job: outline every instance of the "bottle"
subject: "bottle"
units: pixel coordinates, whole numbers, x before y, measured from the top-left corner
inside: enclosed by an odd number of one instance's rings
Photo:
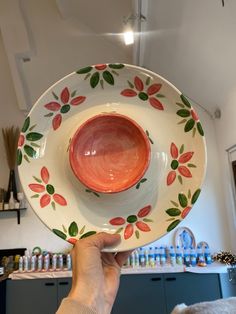
[[[135,256],[135,267],[139,267],[139,254],[138,250],[135,250],[134,254]]]
[[[206,262],[205,264],[205,259],[203,251],[201,247],[199,245],[197,248],[197,264],[200,266],[205,266]]]
[[[60,254],[58,256],[58,268],[59,270],[63,270],[63,256],[64,255]]]
[[[35,255],[32,255],[30,261],[31,267],[30,265],[31,271],[35,271],[36,269],[36,259],[37,259]]]
[[[190,253],[188,248],[184,247],[184,252],[183,257],[184,261],[184,265],[188,267],[190,266]]]
[[[66,262],[67,270],[71,270],[72,266],[71,268],[72,265],[71,264],[71,256],[68,252]]]
[[[9,209],[14,209],[15,207],[15,200],[13,195],[13,191],[11,191],[10,194],[10,198],[8,204],[9,202]]]
[[[133,269],[135,266],[135,258],[134,251],[133,251],[130,256],[130,265]]]
[[[144,253],[145,257],[145,266],[147,267],[151,266],[149,264],[149,250],[147,249],[146,248]]]
[[[170,258],[170,262],[171,266],[176,266],[176,255],[175,250],[173,246],[170,246],[169,252]]]
[[[46,254],[43,259],[43,263],[44,263],[43,267],[44,271],[48,271],[49,269],[49,263],[50,265],[49,261],[50,263],[49,254]]]
[[[37,266],[37,270],[38,272],[42,271],[43,258],[41,254],[38,256]]]
[[[190,249],[190,263],[192,267],[193,265],[193,267],[197,265],[197,256],[196,251],[192,246]]]
[[[27,255],[24,255],[23,258],[23,268],[25,272],[28,272],[29,270],[29,260]]]
[[[52,259],[52,271],[56,271],[57,267],[57,254],[53,254]]]
[[[155,251],[154,255],[155,261],[156,266],[160,266],[160,249],[157,247],[155,247]]]
[[[23,272],[23,258],[24,257],[20,256],[19,261],[19,269],[18,267],[19,272]]]
[[[148,257],[149,261],[149,265],[150,267],[154,267],[155,265],[155,256],[153,250],[153,249],[151,246],[149,249],[149,253]]]
[[[211,254],[209,246],[205,246],[205,249],[204,254],[205,260],[207,265],[211,264],[212,262]]]
[[[166,257],[165,248],[161,246],[160,249],[160,262],[161,266],[164,266],[166,263]]]
[[[183,257],[182,250],[178,245],[176,248],[176,264],[179,265],[183,265]]]
[[[146,265],[146,261],[144,251],[142,247],[139,249],[139,263],[141,267],[145,267]]]

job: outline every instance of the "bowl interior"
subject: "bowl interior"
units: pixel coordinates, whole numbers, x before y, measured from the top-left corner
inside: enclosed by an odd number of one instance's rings
[[[71,141],[69,157],[71,167],[76,177],[86,186],[92,190],[103,193],[115,193],[123,191],[133,186],[141,179],[148,167],[150,160],[150,144],[147,135],[137,123],[128,117],[118,114],[100,114],[89,119],[78,128]]]

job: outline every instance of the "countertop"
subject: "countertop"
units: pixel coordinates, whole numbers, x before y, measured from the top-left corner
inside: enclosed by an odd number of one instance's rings
[[[160,273],[166,273],[189,272],[202,274],[207,273],[227,273],[227,268],[229,267],[216,262],[212,264],[205,267],[201,267],[197,266],[196,267],[174,266],[169,266],[171,265],[149,268],[139,268],[141,267],[133,268],[122,268],[121,274],[130,274],[128,275],[137,274]],[[16,271],[10,274],[8,278],[13,280],[28,279],[52,278],[65,278],[72,277],[72,271],[66,270],[61,271],[56,271],[26,272],[20,272]]]

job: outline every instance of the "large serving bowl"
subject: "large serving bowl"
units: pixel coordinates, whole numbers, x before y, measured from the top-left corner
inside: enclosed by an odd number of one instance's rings
[[[81,238],[103,231],[121,234],[121,242],[107,251],[119,251],[131,249],[151,243],[172,230],[190,213],[199,196],[206,168],[206,151],[204,133],[200,120],[190,101],[177,88],[160,76],[148,70],[135,66],[120,64],[104,64],[84,67],[60,80],[46,91],[35,104],[25,121],[21,132],[17,156],[20,179],[29,203],[39,217],[55,234],[71,243]],[[117,130],[117,134],[110,127],[110,123]]]

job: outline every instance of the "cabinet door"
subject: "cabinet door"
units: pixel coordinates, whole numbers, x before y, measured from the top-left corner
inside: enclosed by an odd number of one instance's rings
[[[174,274],[164,274],[165,284],[166,297],[167,309],[167,313],[171,313],[175,305],[182,303],[188,305],[204,301],[209,301],[221,298],[221,292],[220,287],[219,278],[218,274],[205,274],[183,273],[178,273]]]
[[[221,289],[222,293],[222,298],[235,297],[236,295],[236,284],[230,282],[228,273],[221,273],[220,276]]]
[[[59,278],[61,279],[57,279],[58,296],[57,300],[58,304],[58,308],[59,307],[63,298],[67,297],[71,288],[72,280],[71,278]]]
[[[21,313],[28,314],[51,314],[56,312],[57,306],[57,290],[56,279],[33,279],[29,280],[7,280],[6,291],[6,314],[17,314]]]
[[[120,285],[115,303],[112,310],[112,314],[128,314],[133,313],[138,314],[142,314],[146,313],[151,314],[165,314],[166,312],[165,306],[164,293],[163,276],[159,274],[141,274],[135,275],[122,275]]]

